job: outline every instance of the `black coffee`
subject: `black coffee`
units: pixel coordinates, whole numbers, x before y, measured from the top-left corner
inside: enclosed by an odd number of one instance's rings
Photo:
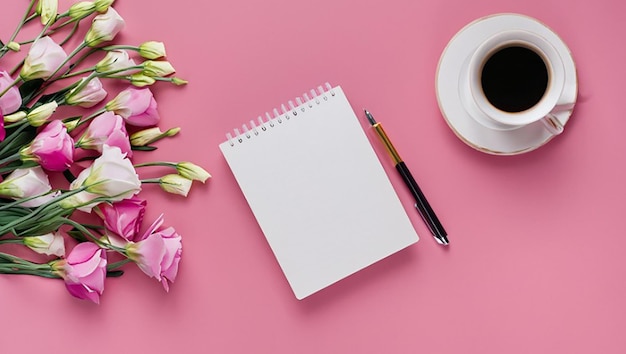
[[[497,51],[488,58],[483,67],[481,75],[481,82],[483,91],[487,99],[494,107],[507,112],[520,112],[531,108],[539,102],[545,93],[548,82],[548,72],[545,64],[541,57],[531,49],[519,46],[510,46]]]

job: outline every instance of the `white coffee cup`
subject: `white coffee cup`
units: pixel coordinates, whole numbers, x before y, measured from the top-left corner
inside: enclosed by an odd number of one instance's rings
[[[470,57],[468,66],[469,82],[469,98],[481,114],[474,117],[479,123],[491,129],[500,130],[513,130],[540,121],[551,134],[556,135],[563,131],[563,125],[555,114],[560,111],[572,109],[573,104],[562,97],[565,80],[565,72],[563,60],[558,52],[552,44],[540,35],[523,30],[514,29],[500,32],[483,41]],[[547,84],[542,97],[531,107],[520,111],[510,112],[494,106],[486,96],[481,81],[485,64],[494,54],[508,47],[521,47],[531,50],[543,60],[547,74]]]

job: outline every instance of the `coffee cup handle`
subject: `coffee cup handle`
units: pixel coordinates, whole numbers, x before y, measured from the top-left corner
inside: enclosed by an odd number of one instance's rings
[[[554,114],[550,113],[544,117],[541,121],[546,129],[547,130],[553,135],[558,135],[562,133],[564,129],[563,125],[560,121]]]

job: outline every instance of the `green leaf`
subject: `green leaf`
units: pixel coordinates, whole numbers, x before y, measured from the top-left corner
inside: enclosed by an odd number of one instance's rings
[[[131,146],[131,150],[140,151],[153,151],[157,149],[157,147],[151,146]]]
[[[124,273],[124,271],[120,270],[117,270],[113,271],[107,271],[106,276],[109,277],[121,277]]]
[[[28,103],[32,100],[44,83],[44,79],[35,79],[24,82],[19,89],[22,100],[22,107],[26,107]]]
[[[34,108],[40,105],[54,101],[58,101],[57,102],[59,105],[64,98],[65,94],[71,89],[67,88],[66,88],[51,94],[41,96],[38,100],[33,107]]]
[[[70,170],[66,170],[62,172],[64,173],[63,174],[66,179],[69,183],[72,183],[76,178],[71,172]]]

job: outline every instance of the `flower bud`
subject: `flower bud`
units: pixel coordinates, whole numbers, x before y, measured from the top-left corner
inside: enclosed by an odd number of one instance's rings
[[[154,84],[156,80],[153,78],[149,76],[147,76],[141,73],[137,73],[130,76],[130,80],[131,84],[137,87],[141,87],[148,86]]]
[[[68,11],[69,17],[73,20],[78,21],[84,18],[89,16],[97,10],[94,3],[90,1],[83,1],[74,4],[70,7]]]
[[[139,54],[144,58],[153,60],[154,59],[158,59],[166,56],[165,46],[163,42],[151,41],[142,43],[139,47]]]
[[[143,130],[142,130],[135,133],[130,136],[130,141],[132,146],[146,146],[157,141],[162,139],[166,137],[170,137],[176,135],[181,130],[178,127],[169,129],[165,132],[162,132],[159,127],[155,127]]]
[[[175,73],[175,69],[173,67],[169,62],[165,61],[156,61],[148,60],[143,63],[143,74],[152,77],[164,77]]]
[[[61,233],[57,232],[38,236],[31,236],[23,237],[24,245],[28,247],[34,251],[40,254],[51,255],[55,255],[59,257],[65,256],[65,252],[64,239]]]
[[[81,119],[80,115],[79,117],[75,117],[67,118],[62,121],[68,132],[72,132],[78,125]]]
[[[177,174],[170,174],[164,176],[160,178],[159,183],[162,189],[169,193],[181,195],[185,197],[188,195],[190,189],[192,184],[192,180]]]
[[[100,13],[105,13],[113,3],[116,0],[96,0],[94,4],[95,6],[96,11],[97,11]]]
[[[8,115],[4,116],[4,122],[7,123],[13,123],[21,121],[25,118],[26,118],[27,114],[25,111],[18,111],[18,112]]]
[[[100,81],[97,77],[92,79],[84,86],[83,85],[86,78],[81,79],[79,85],[75,88],[66,93],[65,98],[66,103],[70,105],[76,105],[87,108],[92,107],[102,101],[106,97],[107,93],[104,89]]]
[[[11,50],[15,52],[19,52],[21,48],[20,44],[16,42],[12,41],[7,44],[7,47]]]
[[[124,50],[110,50],[101,61],[96,64],[95,69],[96,72],[101,73],[113,71],[117,71],[116,75],[132,74],[128,71],[120,71],[120,70],[136,66],[136,64],[133,59],[130,58],[128,52]],[[129,71],[133,71],[132,69]],[[139,69],[135,70],[135,72]]]
[[[206,180],[212,176],[209,173],[201,167],[190,162],[181,162],[176,165],[177,171],[181,176],[192,180],[196,180],[205,183]]]
[[[175,77],[174,76],[171,80],[172,83],[178,86],[183,85],[189,84],[188,83],[188,81]]]
[[[40,0],[37,5],[36,9],[36,13],[41,16],[41,23],[44,25],[49,25],[53,24],[56,20],[57,13],[58,7],[58,0]]]
[[[52,115],[55,111],[58,106],[57,101],[54,101],[41,105],[31,110],[26,116],[26,118],[31,126],[38,127],[44,124]]]
[[[94,47],[106,41],[110,41],[125,27],[125,23],[122,17],[111,7],[104,13],[99,15],[94,18],[92,24],[85,37],[85,43],[90,47]]]

